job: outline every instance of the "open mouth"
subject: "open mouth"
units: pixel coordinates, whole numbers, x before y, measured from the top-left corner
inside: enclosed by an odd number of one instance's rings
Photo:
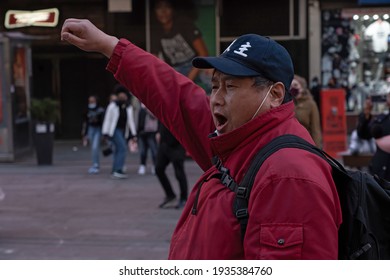
[[[214,116],[216,128],[218,132],[222,133],[227,123],[227,118],[224,116],[218,113],[214,113]]]

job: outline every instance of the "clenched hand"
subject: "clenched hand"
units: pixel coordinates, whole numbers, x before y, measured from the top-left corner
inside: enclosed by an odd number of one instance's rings
[[[108,35],[99,29],[88,20],[84,19],[71,19],[66,20],[63,25],[61,32],[61,39],[70,43],[85,51],[93,52],[97,52],[101,53],[107,57],[110,58],[116,45],[120,41],[116,37]]]

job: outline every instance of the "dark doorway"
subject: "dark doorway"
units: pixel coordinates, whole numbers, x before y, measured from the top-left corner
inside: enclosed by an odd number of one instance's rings
[[[111,91],[115,83],[114,79],[110,73],[105,70],[107,60],[103,58],[93,58],[77,57],[75,58],[68,58],[60,60],[60,91],[61,113],[61,138],[68,139],[80,138],[83,116],[86,109],[88,96],[93,95],[98,96],[102,105],[106,105]]]
[[[53,66],[52,59],[48,58],[33,59],[33,98],[44,98],[46,97],[55,98],[54,94],[55,94],[53,74]]]

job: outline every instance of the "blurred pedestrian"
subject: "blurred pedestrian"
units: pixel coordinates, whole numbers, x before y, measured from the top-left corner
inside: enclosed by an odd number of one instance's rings
[[[373,103],[371,97],[367,97],[364,104],[363,112],[359,115],[357,131],[360,138],[368,140],[374,137],[376,145],[376,151],[371,161],[369,168],[371,174],[376,175],[386,180],[390,181],[390,165],[389,167],[390,159],[390,112],[381,113],[376,116],[372,115]],[[386,104],[390,109],[390,93],[387,93]]]
[[[156,117],[142,104],[141,104],[138,116],[137,134],[138,144],[140,156],[140,165],[138,170],[138,174],[143,175],[146,173],[146,162],[149,149],[151,153],[152,162],[151,167],[151,173],[155,175],[155,170],[157,153],[157,149],[156,134],[158,130],[158,121]]]
[[[317,147],[322,147],[322,137],[319,111],[317,105],[314,100],[309,89],[308,89],[306,80],[302,77],[298,75],[294,75],[294,78],[291,84],[290,91],[293,97],[295,105],[295,113],[296,117],[301,124],[308,130],[315,143]]]
[[[87,110],[82,127],[83,146],[85,146],[89,144],[91,148],[92,162],[92,166],[89,168],[88,173],[93,174],[99,173],[100,163],[99,157],[100,153],[101,133],[105,109],[99,105],[97,96],[93,95],[88,97],[88,106]]]
[[[130,95],[127,89],[123,87],[118,87],[116,90],[117,96],[117,100],[110,103],[107,108],[106,111],[103,124],[102,132],[105,138],[112,142],[114,147],[113,152],[113,156],[112,177],[114,178],[123,179],[127,177],[123,169],[126,160],[127,152],[127,141],[136,141],[136,132],[133,113],[133,108],[130,102]]]
[[[103,141],[104,145],[102,151],[102,152],[104,156],[108,156],[112,154],[113,152],[114,145],[113,144],[109,137],[103,137]],[[115,93],[111,93],[108,100],[110,105],[110,103],[114,103],[115,104],[117,100],[117,94]]]
[[[376,150],[376,147],[375,142],[373,138],[367,139],[363,139],[358,136],[357,129],[354,129],[351,133],[349,142],[349,146],[348,149],[351,155],[368,154],[374,154]]]
[[[161,208],[169,208],[174,207],[178,209],[184,207],[187,200],[188,192],[188,183],[184,167],[185,155],[186,154],[185,150],[177,140],[163,124],[159,123],[158,138],[159,142],[158,148],[156,170],[156,174],[162,186],[165,193],[165,197],[163,201],[159,206]],[[179,184],[180,190],[180,197],[178,203],[176,200],[176,196],[166,172],[166,168],[171,163],[173,165],[175,176]]]

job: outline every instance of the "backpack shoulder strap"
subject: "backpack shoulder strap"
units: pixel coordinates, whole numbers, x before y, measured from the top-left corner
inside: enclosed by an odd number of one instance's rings
[[[266,159],[274,153],[281,149],[286,148],[299,148],[316,154],[322,157],[324,157],[321,150],[314,146],[309,143],[303,139],[295,135],[286,134],[288,135],[282,135],[275,138],[258,152],[255,156],[242,181],[240,185],[252,185],[259,169]]]
[[[336,160],[319,148],[315,146],[298,136],[289,134],[285,134],[275,138],[257,153],[251,163],[243,179],[236,189],[236,197],[233,203],[233,211],[240,223],[241,229],[241,238],[244,239],[249,216],[248,209],[249,196],[257,174],[260,168],[267,158],[278,150],[285,148],[297,148],[305,150],[315,154],[326,160],[331,165],[333,169],[335,168],[346,175],[344,167]]]

